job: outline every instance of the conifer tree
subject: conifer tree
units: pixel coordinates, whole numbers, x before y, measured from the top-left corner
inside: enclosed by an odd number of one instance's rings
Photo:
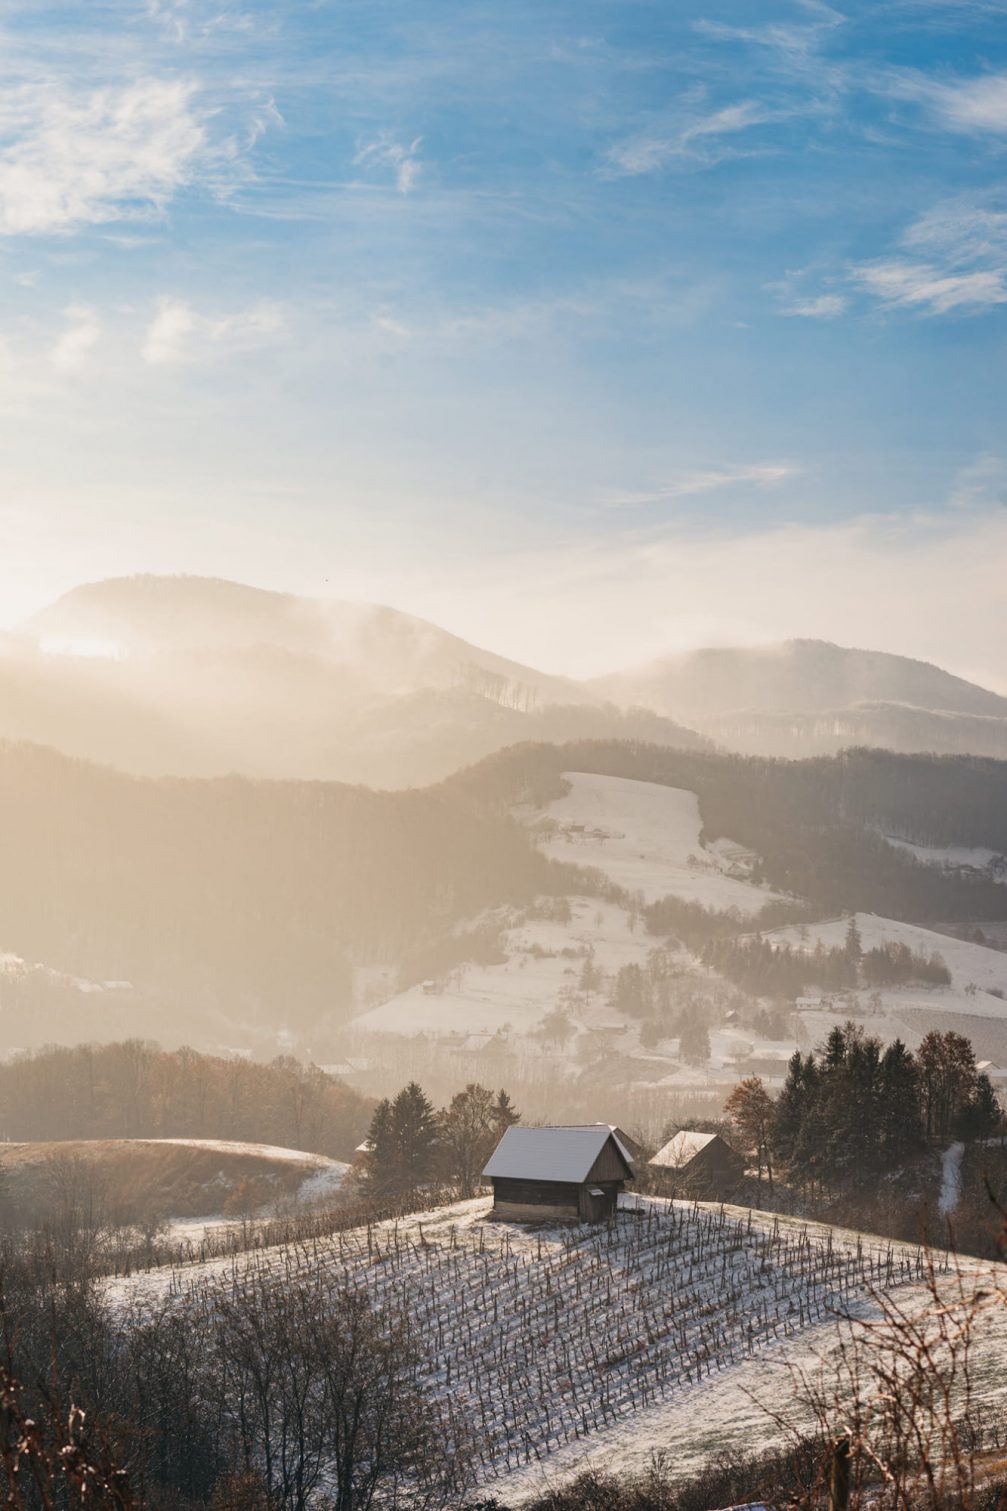
[[[881,1090],[879,1114],[879,1143],[886,1162],[896,1163],[916,1151],[923,1143],[923,1129],[920,1108],[919,1076],[914,1059],[900,1039],[896,1040],[885,1049],[881,1063]]]
[[[398,1093],[391,1106],[390,1129],[396,1169],[396,1185],[403,1191],[413,1191],[434,1177],[437,1149],[437,1127],[433,1106],[415,1080]]]
[[[507,1128],[520,1122],[521,1114],[515,1107],[507,1091],[501,1088],[497,1096],[494,1108],[494,1120],[498,1131],[501,1136]]]

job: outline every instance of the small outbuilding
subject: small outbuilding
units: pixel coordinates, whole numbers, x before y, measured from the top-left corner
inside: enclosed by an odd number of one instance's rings
[[[680,1129],[648,1162],[661,1189],[686,1191],[691,1195],[718,1197],[738,1180],[744,1172],[746,1161],[719,1134]]]
[[[582,1126],[508,1127],[482,1173],[492,1183],[494,1196],[493,1218],[516,1221],[604,1221],[614,1214],[619,1194],[635,1176],[632,1158],[615,1131],[607,1123]]]

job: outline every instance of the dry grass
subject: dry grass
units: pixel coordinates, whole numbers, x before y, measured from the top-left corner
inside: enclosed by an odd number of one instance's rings
[[[15,1214],[44,1218],[68,1200],[95,1202],[120,1221],[155,1221],[163,1218],[208,1216],[245,1205],[247,1209],[295,1197],[301,1183],[314,1167],[308,1159],[303,1163],[244,1152],[127,1140],[42,1142],[0,1147],[0,1172]]]

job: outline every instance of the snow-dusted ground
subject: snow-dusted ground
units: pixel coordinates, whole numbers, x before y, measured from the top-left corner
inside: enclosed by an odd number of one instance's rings
[[[639,922],[633,928],[629,914],[619,906],[584,897],[570,899],[571,917],[569,924],[535,919],[505,932],[502,943],[508,959],[497,965],[464,965],[455,979],[429,988],[416,985],[354,1019],[354,1027],[372,1032],[433,1035],[494,1033],[507,1025],[518,1034],[534,1029],[557,1005],[564,988],[576,987],[587,951],[592,951],[596,967],[611,975],[630,962],[643,963],[658,943]],[[599,992],[573,1015],[589,1023],[614,1021]]]
[[[940,1216],[947,1217],[955,1210],[961,1195],[961,1166],[965,1148],[964,1142],[955,1141],[942,1154],[941,1168],[942,1176],[941,1187],[938,1203],[938,1212]]]
[[[951,973],[952,985],[947,988],[904,986],[883,989],[879,996],[886,1011],[911,1011],[914,1006],[976,1016],[1007,1019],[1007,1002],[989,994],[991,988],[1007,993],[1007,953],[934,932],[923,927],[870,914],[857,913],[856,920],[864,951],[887,942],[901,943],[922,955],[940,954]],[[844,917],[807,925],[803,936],[796,926],[768,932],[765,937],[812,953],[819,940],[827,948],[843,947],[849,922]],[[871,989],[862,989],[859,996],[865,1000],[872,995]]]
[[[546,855],[600,870],[617,885],[649,902],[671,894],[718,909],[734,908],[751,917],[777,895],[736,875],[756,858],[727,839],[703,846],[698,802],[694,793],[645,782],[573,772],[563,774],[571,790],[544,810],[526,816],[533,827],[547,821],[538,841]],[[530,920],[506,931],[501,942],[508,959],[497,965],[465,965],[448,980],[414,986],[361,1013],[353,1022],[358,1031],[407,1035],[493,1034],[505,1027],[517,1035],[534,1030],[577,982],[588,950],[599,970],[611,978],[627,963],[642,964],[658,943],[628,909],[590,897],[573,897],[569,923]],[[620,1021],[600,992],[570,1013],[587,1030]],[[626,1051],[635,1049],[637,1026],[627,1022]]]
[[[965,868],[988,873],[993,880],[1007,885],[1007,861],[1002,853],[988,848],[956,846],[939,847],[918,845],[888,835],[883,836],[889,844],[910,854],[920,862],[944,868]]]
[[[667,1449],[681,1474],[721,1450],[737,1450],[772,1437],[771,1425],[747,1392],[786,1407],[789,1363],[812,1368],[837,1345],[836,1314],[870,1310],[872,1288],[897,1288],[903,1301],[917,1296],[924,1271],[913,1247],[765,1214],[629,1197],[613,1228],[526,1228],[491,1221],[488,1200],[480,1199],[313,1243],[110,1281],[112,1301],[158,1304],[166,1296],[204,1295],[207,1287],[240,1285],[242,1273],[267,1271],[291,1283],[302,1268],[314,1279],[365,1283],[378,1299],[406,1309],[430,1352],[428,1383],[464,1409],[485,1442],[480,1469],[484,1483],[504,1476],[507,1496],[540,1487],[544,1478],[574,1472],[592,1459],[611,1467],[644,1464],[653,1448]],[[983,1325],[975,1356],[979,1389],[1002,1401],[1007,1388],[997,1356],[1007,1340],[1007,1307]]]
[[[559,827],[543,836],[540,848],[554,859],[600,869],[612,882],[632,893],[641,893],[648,903],[669,895],[721,910],[736,908],[744,914],[755,914],[776,894],[728,872],[743,869],[747,851],[724,840],[705,847],[699,805],[695,793],[648,782],[589,773],[565,772],[570,791],[547,806],[542,815]]]
[[[131,1139],[130,1142],[140,1144],[185,1147],[239,1156],[251,1156],[277,1163],[292,1164],[302,1167],[304,1175],[296,1192],[285,1195],[282,1205],[313,1206],[323,1203],[337,1193],[349,1168],[347,1163],[320,1154],[277,1146],[239,1141],[193,1138]],[[208,1217],[182,1217],[169,1219],[166,1226],[169,1241],[197,1246],[208,1235],[222,1230],[242,1228],[242,1221],[231,1216],[216,1214]],[[272,1215],[272,1205],[258,1214],[258,1220]]]
[[[187,1147],[214,1151],[232,1155],[247,1155],[270,1160],[300,1164],[318,1171],[338,1170],[343,1175],[348,1167],[345,1163],[317,1153],[296,1150],[281,1146],[235,1141],[183,1137],[154,1139],[150,1138],[132,1139],[127,1142],[142,1144]]]

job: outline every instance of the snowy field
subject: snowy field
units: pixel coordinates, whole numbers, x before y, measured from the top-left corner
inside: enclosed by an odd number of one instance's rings
[[[880,995],[885,1011],[910,1012],[915,1007],[982,1017],[1007,1018],[1007,1002],[989,994],[993,989],[1007,993],[1007,953],[957,939],[915,925],[859,912],[855,917],[864,951],[888,942],[906,944],[912,951],[928,956],[935,952],[942,955],[953,981],[949,988],[902,986],[881,990]],[[841,948],[845,941],[849,920],[842,918],[807,925],[804,937],[796,926],[768,932],[765,938],[811,952],[819,941],[827,948]],[[870,990],[860,990],[862,999],[871,996]]]
[[[921,846],[885,834],[886,841],[894,847],[910,854],[921,863],[946,868],[962,868],[986,873],[993,880],[1007,885],[1007,859],[1002,853],[988,848],[955,846],[945,847]]]
[[[643,963],[658,943],[639,922],[633,927],[629,914],[619,906],[583,897],[570,899],[571,917],[569,924],[534,919],[505,932],[502,943],[508,959],[497,965],[466,964],[451,981],[410,988],[354,1019],[354,1027],[365,1031],[408,1035],[491,1034],[507,1026],[516,1033],[528,1033],[555,1007],[564,989],[576,986],[586,953],[591,950],[597,968],[614,975],[625,963]],[[612,1013],[599,993],[595,1002],[578,1009],[575,1017],[612,1022]]]
[[[505,1027],[516,1034],[528,1034],[557,1006],[565,989],[575,986],[588,951],[599,970],[611,978],[627,963],[643,964],[658,942],[627,909],[589,897],[573,897],[569,923],[532,920],[504,932],[502,944],[507,960],[495,965],[466,964],[448,980],[416,985],[355,1017],[354,1028],[365,1032],[436,1036],[493,1034]],[[601,870],[615,883],[649,902],[669,894],[719,909],[736,908],[749,917],[778,895],[727,872],[743,870],[753,856],[725,839],[705,848],[701,840],[701,819],[695,794],[650,783],[579,773],[564,773],[571,790],[533,818],[550,822],[550,831],[539,840],[543,852],[555,858]],[[586,1029],[613,1023],[613,1013],[601,993],[571,1014]],[[635,1043],[635,1028],[629,1024],[629,1038]]]
[[[567,772],[562,774],[571,790],[545,808],[540,816],[558,826],[541,839],[541,849],[553,859],[599,869],[614,883],[631,893],[642,893],[647,904],[669,895],[721,910],[735,908],[745,914],[754,914],[777,895],[728,872],[742,870],[747,852],[725,840],[706,847],[701,839],[702,821],[695,793],[658,784],[597,774]]]
[[[898,1288],[904,1299],[915,1294],[925,1274],[921,1258],[912,1247],[765,1214],[629,1197],[612,1228],[528,1228],[492,1222],[485,1198],[309,1243],[110,1282],[109,1293],[116,1303],[160,1304],[167,1295],[212,1298],[215,1287],[241,1285],[242,1275],[265,1271],[288,1283],[302,1273],[334,1285],[364,1283],[376,1298],[406,1310],[429,1350],[426,1382],[461,1406],[478,1433],[482,1482],[506,1479],[506,1492],[536,1489],[549,1476],[580,1468],[589,1454],[608,1465],[642,1463],[654,1448],[667,1449],[681,1473],[720,1449],[746,1449],[755,1434],[765,1441],[770,1426],[746,1393],[753,1386],[779,1405],[788,1362],[811,1366],[836,1343],[836,1315],[870,1308],[871,1288]],[[1005,1393],[1002,1372],[982,1360],[1007,1340],[1007,1313],[988,1328],[978,1355],[981,1389]]]
[[[275,1163],[299,1166],[304,1173],[296,1192],[287,1194],[280,1203],[285,1206],[313,1207],[335,1197],[349,1168],[348,1163],[315,1153],[251,1142],[190,1138],[169,1139],[136,1139],[128,1142],[143,1145],[185,1147],[232,1156],[250,1156]],[[215,1214],[204,1217],[171,1217],[165,1223],[169,1241],[197,1246],[208,1236],[230,1230],[239,1231],[244,1224],[241,1220],[222,1214]],[[257,1221],[272,1216],[276,1204],[271,1202],[266,1210],[258,1214]]]

